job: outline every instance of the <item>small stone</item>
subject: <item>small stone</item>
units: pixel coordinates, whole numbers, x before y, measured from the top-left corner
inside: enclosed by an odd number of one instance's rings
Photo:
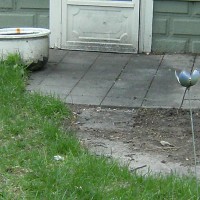
[[[166,141],[160,141],[160,144],[163,146],[173,146],[173,145]]]
[[[97,112],[101,111],[101,107],[97,107],[96,110]]]

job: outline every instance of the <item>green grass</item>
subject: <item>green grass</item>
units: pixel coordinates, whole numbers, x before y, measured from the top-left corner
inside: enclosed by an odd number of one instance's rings
[[[0,63],[0,103],[1,101],[0,113],[0,199],[6,200],[17,199],[25,199],[30,200],[34,199],[51,200],[60,200],[64,199],[73,200],[77,199],[84,200],[149,200],[182,200],[197,199],[195,179],[191,177],[178,177],[174,175],[166,176],[154,176],[150,174],[143,176],[135,174],[129,172],[128,167],[120,167],[115,161],[109,160],[103,157],[96,157],[91,155],[82,147],[74,136],[72,131],[66,131],[63,125],[67,120],[69,124],[72,117],[72,113],[61,101],[50,96],[42,96],[36,93],[30,93],[25,91],[25,87],[28,75],[19,57],[11,56],[8,61]],[[54,155],[59,155],[63,157],[64,161],[54,161]]]

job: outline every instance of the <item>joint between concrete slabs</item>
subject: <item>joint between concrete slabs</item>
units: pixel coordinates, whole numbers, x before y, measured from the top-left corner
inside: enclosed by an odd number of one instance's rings
[[[75,87],[72,87],[72,88],[68,95],[67,96],[68,98],[69,94],[70,96],[73,90],[78,84],[85,76],[92,67],[99,57],[100,55],[99,53],[93,62],[92,62],[86,71],[81,77],[78,82],[73,86]]]
[[[104,97],[100,103],[101,106],[103,102],[104,101],[108,94],[111,90],[115,84],[115,83],[119,78],[122,73],[128,64],[131,58],[131,55],[128,60],[123,67],[118,75],[115,79],[113,83],[109,89]]]
[[[141,104],[141,108],[143,106],[145,99],[146,101],[147,94],[148,94],[153,82],[158,71],[163,61],[164,57],[164,55],[163,55],[160,62],[154,75],[150,83],[146,93]]]

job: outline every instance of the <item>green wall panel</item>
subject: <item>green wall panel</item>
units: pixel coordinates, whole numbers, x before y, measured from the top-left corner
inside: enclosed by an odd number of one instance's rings
[[[200,53],[200,1],[190,2],[192,1],[167,1],[161,0],[159,1],[154,1],[153,34],[153,38],[152,51],[158,53],[162,52],[177,53]]]
[[[48,28],[49,26],[49,0],[0,0],[0,28],[9,27],[37,27]]]
[[[7,27],[5,28],[12,27],[28,27],[33,26],[34,22],[34,16],[35,18],[34,14],[26,14],[14,13],[11,15],[7,13],[1,13],[0,16],[0,23],[2,27]]]
[[[188,2],[171,1],[156,1],[158,2],[154,2],[154,12],[165,13],[188,13]]]
[[[18,4],[20,7],[21,8],[26,8],[31,9],[29,8],[34,9],[48,9],[49,7],[49,1],[47,0],[31,0],[33,1],[29,0],[17,0]]]
[[[166,18],[158,17],[160,18],[156,18],[154,19],[153,28],[153,33],[158,34],[166,34],[167,32],[167,27],[168,19]]]
[[[13,8],[13,1],[11,0],[0,0],[0,8],[4,8],[2,9],[7,8]]]

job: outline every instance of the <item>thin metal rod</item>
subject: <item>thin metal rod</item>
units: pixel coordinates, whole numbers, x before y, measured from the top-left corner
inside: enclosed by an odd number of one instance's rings
[[[194,128],[193,117],[191,103],[190,90],[189,92],[190,88],[186,89],[188,90],[189,102],[190,111],[191,123],[192,134],[193,148],[194,155],[195,167],[196,184],[197,194],[197,199],[199,199],[198,183],[197,172],[197,163],[196,148],[195,139]]]

